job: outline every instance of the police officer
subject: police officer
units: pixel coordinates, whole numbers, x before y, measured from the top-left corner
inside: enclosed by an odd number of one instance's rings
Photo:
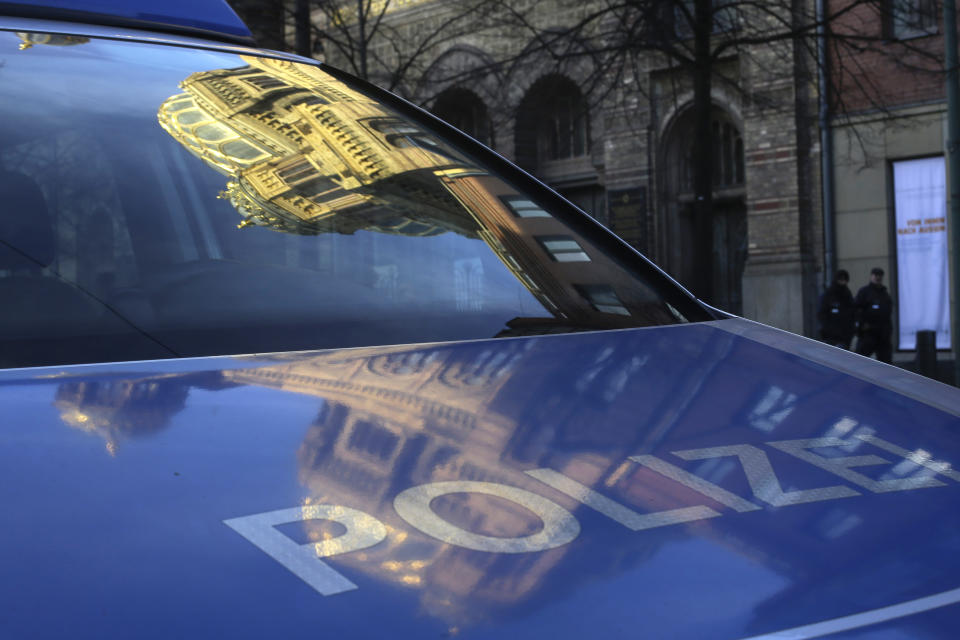
[[[870,283],[860,289],[856,296],[855,302],[858,333],[857,354],[869,356],[876,352],[878,360],[888,363],[892,362],[892,299],[882,281],[885,272],[879,268],[873,268],[871,272]]]
[[[833,283],[821,296],[818,311],[818,319],[820,323],[820,337],[823,342],[849,350],[855,330],[855,311],[853,295],[848,287],[849,275],[846,270],[839,270],[836,274]]]

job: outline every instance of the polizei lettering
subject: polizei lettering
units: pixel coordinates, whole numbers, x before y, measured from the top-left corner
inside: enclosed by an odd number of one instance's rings
[[[922,451],[910,451],[870,434],[853,434],[846,439],[833,437],[772,441],[764,444],[837,476],[845,482],[803,490],[784,490],[763,447],[745,444],[672,451],[671,455],[685,461],[730,458],[741,466],[751,491],[750,499],[733,493],[654,455],[634,455],[629,461],[687,487],[725,508],[721,511],[705,504],[648,513],[638,512],[548,467],[529,470],[524,473],[634,532],[722,516],[728,512],[746,513],[763,509],[759,503],[782,507],[854,497],[866,492],[881,493],[947,486],[945,479],[960,483],[960,474],[947,463],[935,460]],[[482,552],[516,554],[543,551],[567,544],[578,536],[581,525],[571,512],[543,495],[505,484],[468,481],[449,481],[424,484],[403,490],[394,497],[393,506],[398,516],[413,528],[444,543]],[[326,597],[357,588],[350,580],[328,565],[324,559],[373,547],[387,538],[387,528],[382,522],[367,513],[342,505],[320,504],[285,509],[225,520],[226,524]],[[538,516],[543,527],[535,533],[518,537],[493,537],[472,532],[443,519],[429,506],[434,498],[453,493],[484,494],[514,502]],[[310,520],[327,520],[337,523],[343,530],[340,535],[309,544],[299,544],[276,529],[277,525]],[[894,460],[872,454],[845,455],[863,442],[900,459]],[[891,472],[876,480],[856,470],[877,465],[891,465]],[[915,472],[908,474],[898,473],[905,465]],[[821,455],[815,450],[830,450],[830,456]]]

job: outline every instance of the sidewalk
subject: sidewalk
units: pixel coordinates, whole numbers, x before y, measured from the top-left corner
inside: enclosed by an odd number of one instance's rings
[[[953,386],[955,374],[954,367],[954,361],[951,353],[947,352],[937,353],[936,370],[934,375],[928,377]],[[908,371],[917,372],[916,356],[915,352],[902,352],[893,354],[893,364]]]

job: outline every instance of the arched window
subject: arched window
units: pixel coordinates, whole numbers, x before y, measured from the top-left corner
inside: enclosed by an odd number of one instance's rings
[[[545,104],[537,130],[538,161],[546,161],[586,155],[587,150],[587,134],[586,107],[583,99],[576,87],[570,82],[568,87],[562,82],[557,82],[552,88],[553,100]]]
[[[712,149],[713,167],[712,183],[715,190],[721,190],[742,187],[744,183],[744,150],[742,136],[737,126],[723,110],[714,107],[711,115],[713,135]],[[693,135],[682,134],[676,137],[668,156],[669,166],[667,170],[678,174],[679,194],[693,194],[693,155],[704,152],[699,143]],[[692,111],[682,116],[683,122],[676,125],[683,131],[692,131]]]
[[[721,189],[742,186],[744,181],[743,170],[743,144],[742,137],[739,131],[723,112],[715,112],[712,124],[714,135],[713,151],[715,168],[713,182],[714,188]]]
[[[516,130],[516,151],[517,161],[528,169],[546,162],[584,156],[589,152],[589,133],[587,105],[578,87],[569,79],[560,75],[552,74],[539,79],[527,92],[518,111]]]
[[[447,122],[485,145],[492,146],[491,129],[486,106],[475,93],[467,89],[456,87],[443,91],[436,99],[431,110],[436,116]]]

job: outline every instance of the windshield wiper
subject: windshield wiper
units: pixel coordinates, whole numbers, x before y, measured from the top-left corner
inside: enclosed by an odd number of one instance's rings
[[[637,325],[615,318],[608,319],[600,317],[589,323],[562,318],[536,317],[517,317],[505,323],[506,328],[495,334],[495,338],[540,335],[561,334],[612,329],[628,328]]]

